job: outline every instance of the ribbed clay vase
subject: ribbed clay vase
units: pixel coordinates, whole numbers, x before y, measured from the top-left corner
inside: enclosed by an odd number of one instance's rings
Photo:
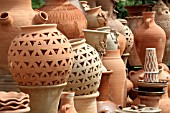
[[[38,10],[40,10],[45,11],[49,16],[49,21],[48,19],[47,23],[56,23],[57,25],[57,29],[63,33],[68,39],[73,38],[77,38],[84,37],[82,30],[83,29],[87,28],[87,21],[84,15],[81,10],[80,10],[69,2],[69,0],[46,0],[46,4]]]
[[[109,98],[110,100],[118,105],[120,105],[124,107],[126,106],[127,89],[126,80],[126,70],[123,60],[121,58],[120,54],[120,50],[107,50],[106,53],[105,57],[104,55],[102,62],[103,60],[103,65],[105,66],[107,70],[113,70],[113,72],[110,76],[109,85]]]
[[[19,85],[24,86],[39,86],[56,85],[61,84],[66,82],[69,75],[72,69],[72,68],[74,57],[73,53],[72,48],[68,40],[61,32],[56,29],[57,24],[46,24],[42,25],[38,25],[26,26],[21,27],[21,32],[12,42],[8,52],[8,62],[10,71],[14,79]]]
[[[97,6],[99,7],[90,8],[89,10],[86,10],[86,16],[88,24],[88,27],[86,28],[91,29],[96,29],[97,28],[106,26],[108,23],[107,16],[103,16],[102,13],[104,13],[101,8],[101,6]]]
[[[155,23],[155,12],[153,11],[151,12],[143,12],[143,21],[144,21],[142,25],[141,23],[141,27],[137,27],[139,28],[135,31],[135,43],[138,55],[139,55],[140,60],[142,64],[144,64],[145,54],[146,47],[147,48],[156,48],[156,52],[158,61],[158,63],[161,63],[163,58],[165,45],[166,41],[166,35],[163,29]]]
[[[158,0],[158,1],[154,6],[152,9],[152,10],[156,11],[155,20],[156,23],[165,31],[166,35],[166,44],[164,52],[163,63],[167,64],[165,65],[170,65],[170,60],[169,62],[170,56],[170,52],[169,48],[170,44],[170,29],[169,31],[170,27],[170,23],[169,25],[170,21],[170,13],[169,9],[162,0]]]
[[[58,113],[58,106],[61,94],[64,88],[67,83],[63,83],[63,84],[47,86],[19,86],[20,90],[25,93],[28,94],[29,94],[30,98],[30,105],[31,111],[27,113]]]
[[[74,104],[74,100],[75,92],[62,92],[62,94],[60,100],[60,106],[59,113],[78,113],[75,109]]]
[[[31,0],[1,0],[0,3],[0,40],[0,54],[1,52],[0,59],[0,76],[2,75],[6,75],[10,74],[8,67],[8,63],[7,56],[9,47],[12,40],[18,35],[21,30],[20,27],[34,24],[41,24],[45,23],[48,19],[48,17],[46,13],[44,12],[36,12],[32,9]]]
[[[98,90],[100,94],[98,98],[97,96],[97,112],[100,113],[115,113],[115,110],[118,109],[118,106],[113,102],[109,100],[109,89],[110,91],[109,86],[109,82],[110,76],[113,72],[113,70],[111,70],[109,71],[103,72],[102,75],[100,86]]]
[[[79,38],[77,39],[70,39],[69,42],[70,42],[74,52],[74,63],[72,68],[72,72],[71,72],[67,81],[67,86],[65,87],[65,91],[68,91],[75,92],[75,95],[87,95],[96,93],[99,87],[102,74],[102,63],[98,53],[93,47],[86,43],[84,38]]]
[[[96,99],[99,95],[99,92],[95,92],[97,93],[87,95],[75,96],[74,99],[75,108],[78,113],[97,113],[97,103]]]

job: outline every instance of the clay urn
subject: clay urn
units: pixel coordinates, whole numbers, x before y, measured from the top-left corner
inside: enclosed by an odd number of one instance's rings
[[[49,19],[48,19],[47,23],[56,23],[57,25],[57,29],[63,33],[68,39],[75,38],[85,37],[82,31],[82,29],[86,29],[87,27],[87,21],[85,17],[85,16],[82,11],[70,3],[69,0],[46,0],[46,4],[43,7],[39,8],[39,10],[44,11],[49,15]]]
[[[0,34],[1,38],[0,45],[0,54],[1,52],[0,59],[0,76],[3,75],[10,75],[10,73],[8,67],[8,62],[7,58],[8,54],[8,51],[10,44],[15,37],[19,34],[21,30],[20,27],[23,26],[31,25],[36,24],[41,24],[46,23],[47,19],[48,21],[48,16],[45,12],[39,11],[41,12],[37,12],[32,9],[31,0],[1,0],[0,7]]]
[[[140,27],[136,30],[134,36],[135,34],[135,44],[141,63],[144,64],[145,54],[145,49],[148,48],[156,48],[156,52],[158,61],[158,63],[162,63],[162,59],[163,59],[165,45],[166,39],[166,35],[164,30],[159,26],[155,23],[155,11],[151,11],[153,12],[143,12],[143,21],[144,21],[142,25],[141,23],[141,27]]]

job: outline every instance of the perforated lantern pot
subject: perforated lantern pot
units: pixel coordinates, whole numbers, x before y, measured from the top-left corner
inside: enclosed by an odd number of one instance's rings
[[[70,91],[75,92],[75,96],[84,95],[92,94],[96,93],[99,87],[102,73],[102,63],[98,53],[93,47],[86,43],[85,44],[85,39],[81,38],[77,38],[79,39],[71,39],[69,40],[73,48],[74,53],[74,62],[72,71],[68,78],[67,85],[65,88],[66,91]]]
[[[24,86],[33,86],[37,85],[41,86],[52,85],[56,85],[60,84],[65,83],[71,71],[73,63],[74,56],[73,53],[70,43],[69,43],[67,38],[60,32],[56,29],[56,24],[48,24],[44,25],[37,25],[27,26],[21,27],[21,32],[12,42],[8,52],[8,62],[10,71],[15,81],[17,81],[19,85]]]

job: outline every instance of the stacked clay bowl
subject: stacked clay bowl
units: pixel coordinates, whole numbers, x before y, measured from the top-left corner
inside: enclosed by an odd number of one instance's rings
[[[14,112],[21,113],[30,111],[29,104],[29,95],[22,92],[19,93],[15,92],[8,92],[0,91],[0,113],[16,113]]]

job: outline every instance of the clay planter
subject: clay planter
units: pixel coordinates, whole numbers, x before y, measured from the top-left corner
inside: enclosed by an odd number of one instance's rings
[[[170,45],[169,41],[170,43],[170,30],[169,32],[170,27],[169,22],[170,24],[170,13],[169,9],[164,3],[162,0],[158,0],[158,1],[154,6],[152,9],[154,10],[152,11],[156,11],[155,20],[156,23],[165,31],[166,35],[166,44],[164,52],[163,62],[168,65],[170,65],[169,57],[170,53],[169,47]]]
[[[38,10],[46,11],[49,16],[49,21],[48,19],[47,23],[56,23],[57,25],[57,29],[63,33],[68,39],[73,38],[84,37],[82,30],[83,29],[87,28],[87,21],[81,10],[80,10],[71,4],[70,4],[69,0],[46,0],[46,4]]]
[[[100,86],[98,90],[100,94],[98,98],[97,96],[97,112],[100,113],[109,113],[107,112],[111,113],[115,113],[114,111],[119,108],[118,107],[116,104],[109,100],[109,89],[110,91],[109,86],[109,84],[110,74],[114,72],[111,70],[112,71],[107,71],[102,73],[102,76]]]
[[[105,66],[107,70],[114,70],[112,74],[110,75],[109,86],[109,98],[110,100],[118,105],[120,105],[124,107],[126,106],[127,89],[126,84],[126,71],[124,63],[120,56],[120,50],[107,50],[106,53],[105,57],[104,55],[102,62],[103,60],[103,65]]]
[[[78,113],[97,113],[97,106],[96,97],[100,96],[99,95],[99,92],[96,92],[96,93],[88,95],[76,96],[75,96],[74,100],[75,108]]]
[[[63,83],[63,84],[48,86],[19,86],[20,90],[25,93],[28,94],[29,94],[30,98],[30,105],[31,111],[28,113],[58,113],[58,105],[61,94],[64,88],[67,83]]]
[[[31,4],[31,0],[12,0],[14,1],[8,0],[1,0],[0,7],[0,37],[1,35],[0,42],[0,54],[1,52],[0,59],[0,75],[10,75],[10,73],[8,67],[8,63],[7,56],[9,47],[11,42],[14,38],[14,37],[18,35],[21,30],[20,27],[34,24],[41,24],[45,23],[48,19],[48,17],[46,13],[44,12],[35,12],[32,8]]]
[[[87,26],[88,29],[93,29],[106,26],[108,22],[107,17],[108,16],[103,16],[102,13],[104,13],[101,8],[101,6],[97,6],[99,7],[90,8],[89,10],[86,10],[86,16],[88,24],[88,28]]]
[[[86,95],[96,93],[100,84],[101,77],[102,73],[102,63],[99,56],[98,52],[91,46],[85,43],[85,39],[81,38],[77,39],[71,39],[69,40],[73,49],[74,53],[74,62],[72,71],[67,81],[67,86],[65,87],[65,91],[68,91],[75,92],[75,95]]]
[[[75,110],[74,103],[74,97],[75,93],[73,92],[63,92],[60,99],[61,100],[60,103],[60,108],[59,113],[79,113]]]
[[[26,26],[21,28],[22,30],[20,34],[13,40],[9,49],[8,56],[8,58],[9,68],[13,76],[13,77],[18,84],[22,86],[34,86],[38,85],[40,86],[51,85],[55,85],[65,83],[72,69],[74,55],[70,44],[65,36],[60,32],[56,29],[56,24],[46,24],[42,25],[38,25]]]
[[[88,29],[83,29],[83,31],[85,35],[86,43],[90,45],[96,49],[100,56],[101,58],[105,53],[107,45],[107,41],[106,43],[107,39],[107,35],[111,32],[105,31],[92,30]]]
[[[144,23],[140,25],[142,26],[138,28],[135,32],[135,43],[136,47],[141,63],[144,64],[145,52],[146,48],[156,48],[156,52],[158,61],[158,63],[161,63],[163,58],[165,45],[166,39],[166,35],[163,29],[156,24],[154,20],[155,18],[155,13],[154,11],[152,12],[143,12],[143,17]]]

